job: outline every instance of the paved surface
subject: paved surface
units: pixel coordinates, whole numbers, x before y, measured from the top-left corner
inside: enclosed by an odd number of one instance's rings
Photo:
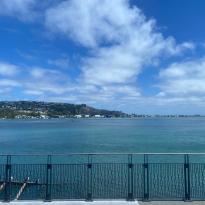
[[[183,202],[179,201],[181,202],[177,201],[173,201],[175,202],[139,202],[138,201],[139,205],[205,205],[205,202]]]
[[[117,201],[103,201],[85,202],[81,202],[77,201],[73,202],[69,201],[65,202],[66,201],[62,202],[41,202],[37,201],[23,202],[17,201],[19,202],[9,202],[11,203],[0,202],[0,205],[37,205],[205,205],[205,202],[183,202],[179,201],[171,202],[141,202],[133,201],[135,202]]]
[[[140,204],[136,201],[134,202],[118,201],[100,201],[94,202],[96,201],[90,202],[70,202],[72,201],[66,202],[38,202],[34,201],[28,202],[21,202],[17,201],[19,202],[2,203],[0,203],[0,205],[2,204],[3,205],[3,204],[8,205],[20,205],[18,204],[27,205],[138,205]]]

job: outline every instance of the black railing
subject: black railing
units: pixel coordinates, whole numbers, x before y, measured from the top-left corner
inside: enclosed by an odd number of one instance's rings
[[[119,154],[79,154],[57,155],[0,155],[0,198],[2,201],[21,200],[44,200],[48,201],[57,200],[85,200],[89,201],[103,199],[126,199],[130,201],[135,200],[182,200],[186,201],[195,200],[205,200],[205,154],[158,154],[154,153],[142,154],[137,153]]]

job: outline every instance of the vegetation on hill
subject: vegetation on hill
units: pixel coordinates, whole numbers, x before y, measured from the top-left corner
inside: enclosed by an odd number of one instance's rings
[[[75,105],[77,104],[59,103],[47,102],[25,101],[1,101],[0,104],[0,118],[11,118],[9,119],[17,118],[49,118],[70,117],[74,117],[77,115],[81,115],[82,117],[86,115],[91,117],[97,115],[103,116],[106,117],[123,117],[127,116],[126,114],[119,111],[111,111],[102,109],[98,109],[88,106],[85,104]]]

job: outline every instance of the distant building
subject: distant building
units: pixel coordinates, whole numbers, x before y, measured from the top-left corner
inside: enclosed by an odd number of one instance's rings
[[[95,118],[100,118],[104,116],[98,115],[94,115]]]
[[[48,116],[46,115],[41,115],[41,118],[44,119],[48,119]]]
[[[87,114],[86,116],[85,114],[85,118],[89,118],[91,116]]]
[[[15,115],[15,119],[21,119],[23,117],[19,115],[17,115],[16,117]]]
[[[75,115],[76,118],[82,118],[82,115],[78,114],[80,115]]]

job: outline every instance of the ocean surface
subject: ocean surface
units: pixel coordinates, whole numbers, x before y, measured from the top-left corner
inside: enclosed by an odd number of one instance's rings
[[[28,177],[31,182],[39,183],[34,186],[28,186],[21,195],[20,200],[39,199],[44,200],[46,195],[46,184],[50,181],[52,185],[50,190],[52,199],[83,199],[87,198],[87,194],[91,192],[94,199],[104,198],[105,199],[123,199],[127,198],[131,173],[133,173],[133,185],[134,197],[143,200],[145,183],[149,182],[149,195],[151,199],[184,199],[185,191],[185,171],[187,175],[188,168],[185,169],[184,163],[185,155],[72,155],[65,155],[63,156],[55,155],[51,157],[45,155],[41,156],[32,156],[14,155],[10,156],[0,156],[0,181],[5,180],[5,164],[11,162],[11,175],[13,180],[19,182],[24,182]],[[4,120],[0,121],[0,153],[5,154],[44,154],[89,153],[116,152],[121,153],[136,152],[204,152],[205,148],[205,118],[191,118],[169,119],[77,119],[55,120]],[[205,180],[204,176],[205,162],[205,157],[202,155],[189,155],[190,165],[190,175],[191,185],[192,194],[191,198],[204,199],[204,188]],[[14,199],[22,185],[13,183],[11,186],[11,199]],[[128,169],[127,163],[133,163],[133,172]],[[47,163],[52,163],[52,171],[48,172],[48,168]],[[4,192],[0,192],[0,201],[5,198]],[[143,163],[149,162],[146,173]],[[87,163],[93,164],[87,167]],[[143,179],[149,176],[146,181]],[[132,161],[130,161],[130,156],[132,156]]]
[[[46,120],[0,120],[0,154],[29,154],[40,153],[44,154],[67,153],[75,153],[118,152],[122,153],[133,152],[205,152],[205,118],[183,118],[177,119],[154,118],[150,119],[68,119]]]

